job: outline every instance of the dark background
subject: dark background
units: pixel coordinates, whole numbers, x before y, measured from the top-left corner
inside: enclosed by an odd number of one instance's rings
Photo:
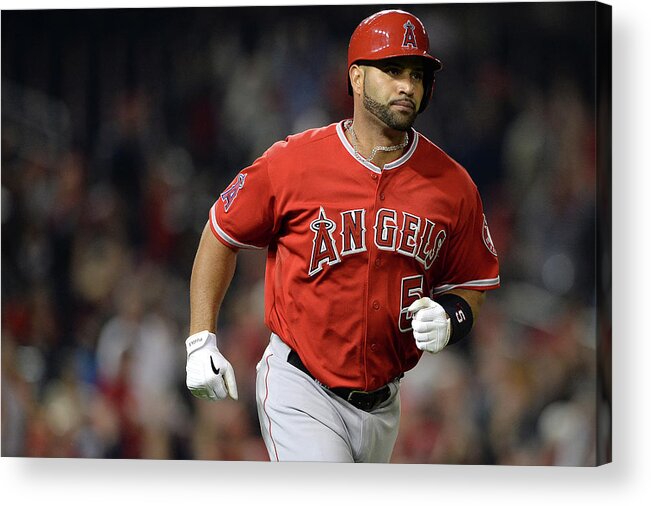
[[[361,19],[387,6],[367,6],[15,11],[2,11],[2,456],[159,459],[267,460],[255,415],[254,369],[269,336],[261,319],[264,254],[243,253],[220,320],[220,348],[235,367],[241,401],[212,404],[193,399],[185,389],[183,341],[187,335],[189,275],[198,240],[210,206],[234,175],[277,139],[352,115],[352,102],[346,91],[346,50],[349,36]],[[502,289],[491,293],[470,339],[420,363],[403,381],[403,419],[393,462],[584,466],[610,458],[608,438],[597,438],[597,427],[609,434],[610,416],[597,379],[609,385],[609,360],[597,368],[597,346],[607,353],[610,340],[597,341],[596,283],[603,267],[595,264],[597,132],[595,3],[401,5],[421,18],[430,33],[431,52],[443,61],[433,99],[415,126],[464,165],[479,186],[501,263]]]

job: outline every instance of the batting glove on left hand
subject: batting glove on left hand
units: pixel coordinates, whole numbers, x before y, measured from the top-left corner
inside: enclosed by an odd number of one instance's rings
[[[439,352],[448,344],[451,333],[451,323],[448,315],[441,305],[427,297],[424,297],[417,300],[409,306],[408,312],[414,313],[411,322],[416,346],[421,350],[429,352],[434,354]]]
[[[188,388],[195,397],[212,400],[224,399],[229,396],[237,401],[238,396],[233,367],[219,351],[216,345],[216,335],[208,331],[203,331],[190,336],[186,341],[187,356],[186,373],[186,384]]]

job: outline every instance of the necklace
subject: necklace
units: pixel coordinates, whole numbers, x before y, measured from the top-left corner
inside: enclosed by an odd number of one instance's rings
[[[375,146],[372,150],[369,158],[365,159],[369,162],[371,162],[377,153],[379,151],[390,152],[402,149],[407,146],[409,139],[408,134],[409,133],[405,132],[403,141],[400,144],[392,146]],[[355,132],[353,127],[353,123],[350,119],[346,124],[346,128],[351,132],[351,136],[353,141],[353,146],[355,151],[355,155],[359,157],[364,158],[358,151],[358,140]]]

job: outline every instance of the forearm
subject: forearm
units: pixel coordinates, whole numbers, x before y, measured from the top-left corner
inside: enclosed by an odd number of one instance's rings
[[[208,223],[204,228],[194,261],[190,283],[190,335],[205,330],[215,333],[218,315],[226,292],[230,284],[235,270],[237,253],[231,249],[225,246],[214,237]]]

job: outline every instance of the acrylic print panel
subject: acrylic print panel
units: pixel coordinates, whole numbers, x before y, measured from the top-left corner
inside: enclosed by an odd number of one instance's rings
[[[219,316],[219,348],[234,366],[240,398],[212,403],[194,398],[185,387],[185,340],[189,330],[189,281],[197,244],[212,205],[237,174],[276,141],[288,135],[352,116],[352,101],[346,91],[346,53],[350,35],[360,21],[386,5],[341,6],[175,8],[2,11],[2,457],[44,457],[267,461],[255,401],[255,370],[270,337],[263,317],[265,251],[240,252],[237,269]],[[610,6],[588,2],[402,5],[422,20],[430,36],[431,52],[443,62],[428,109],[416,120],[415,127],[465,167],[479,189],[500,263],[501,287],[488,295],[469,337],[435,355],[426,355],[401,381],[401,420],[391,463],[592,466],[610,462]]]

